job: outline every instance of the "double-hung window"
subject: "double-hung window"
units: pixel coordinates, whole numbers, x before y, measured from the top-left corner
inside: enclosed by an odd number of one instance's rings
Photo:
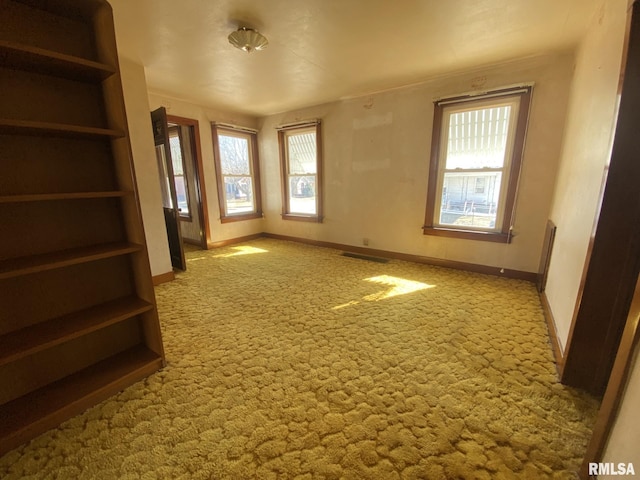
[[[478,96],[447,99],[436,102],[435,107],[426,215],[423,230],[425,234],[492,241],[506,243],[510,242],[514,216],[514,207],[519,176],[531,94],[531,86],[497,91]]]
[[[191,213],[189,209],[189,187],[185,170],[185,164],[182,143],[182,137],[180,127],[176,126],[169,126],[169,140],[176,193],[179,215],[181,219],[191,221]]]
[[[247,219],[258,218],[262,216],[259,168],[257,142],[257,136],[255,132],[221,126],[213,124],[212,128],[219,203],[222,223]]]
[[[322,222],[322,163],[321,130],[319,121],[314,123],[279,128],[278,135],[280,152],[283,192],[283,205],[282,218],[287,219],[318,222]]]

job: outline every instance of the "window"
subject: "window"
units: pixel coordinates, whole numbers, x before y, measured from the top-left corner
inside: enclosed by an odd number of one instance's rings
[[[174,181],[178,206],[179,215],[181,219],[187,220],[191,220],[191,213],[189,209],[189,190],[186,177],[181,135],[178,127],[169,127],[169,142],[172,162]]]
[[[222,223],[262,217],[259,171],[256,133],[237,129],[212,125],[218,192]]]
[[[322,155],[320,122],[281,128],[278,133],[281,163],[283,192],[283,210],[282,215],[284,219],[322,222]]]
[[[423,230],[425,234],[492,241],[506,243],[510,242],[516,192],[518,182],[532,87],[521,87],[516,89],[505,89],[480,96],[449,99],[436,102],[435,107],[426,215]]]

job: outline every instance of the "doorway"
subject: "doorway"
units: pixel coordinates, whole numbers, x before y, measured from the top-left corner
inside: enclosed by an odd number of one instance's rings
[[[152,124],[166,229],[172,265],[176,269],[185,270],[184,244],[189,243],[197,248],[206,249],[210,238],[205,192],[203,183],[202,162],[198,124],[197,120],[174,116],[167,116],[164,106],[151,112]]]
[[[206,249],[209,241],[209,227],[206,203],[206,194],[203,182],[202,161],[198,121],[182,117],[167,115],[167,122],[170,148],[173,167],[174,182],[176,189],[178,208],[178,218],[180,225],[182,241],[197,248]]]
[[[179,210],[176,187],[174,179],[168,128],[165,108],[161,107],[151,113],[151,117],[156,157],[158,168],[163,210],[172,266],[176,269],[186,270],[186,263],[184,255],[184,248],[180,229]]]

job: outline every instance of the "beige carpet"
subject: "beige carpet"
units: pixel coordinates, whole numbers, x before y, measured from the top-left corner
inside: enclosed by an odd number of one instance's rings
[[[342,257],[338,251],[261,238],[239,246],[188,254],[188,272],[156,289],[168,363],[165,369],[0,459],[0,478],[78,479],[444,479],[575,478],[598,406],[595,400],[558,384],[542,312],[535,289],[528,283],[396,261],[383,264]]]

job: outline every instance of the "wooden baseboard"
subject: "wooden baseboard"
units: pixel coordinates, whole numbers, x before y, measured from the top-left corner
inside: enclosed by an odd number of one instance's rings
[[[207,242],[207,249],[217,248],[239,243],[252,240],[263,237],[264,233],[259,233],[250,235],[214,242]]]
[[[264,232],[215,242],[208,242],[207,249],[217,248],[252,240],[263,237],[297,242],[320,247],[331,248],[359,254],[395,259],[473,272],[527,281],[535,283],[538,277],[537,273],[514,270],[469,263],[448,260],[409,254],[336,243],[291,236]]]
[[[172,281],[175,279],[175,275],[173,271],[170,271],[165,273],[158,275],[152,277],[153,285],[156,286],[161,284],[164,283]]]
[[[201,241],[183,237],[182,239],[183,243],[190,245],[192,245],[200,248],[204,248],[203,245],[203,243]]]
[[[396,259],[401,260],[479,273],[527,281],[535,283],[538,277],[537,273],[521,271],[483,265],[468,263],[404,253],[369,248],[336,243],[291,236],[264,232],[215,242],[208,242],[207,249],[217,248],[252,240],[263,237],[277,239],[328,248],[377,257]]]
[[[537,279],[537,273],[505,269],[501,268],[435,258],[416,255],[369,248],[308,239],[269,233],[266,232],[261,235],[264,237],[297,242],[316,246],[336,249],[370,256],[395,259],[467,271],[529,281],[535,283]]]
[[[547,325],[550,340],[555,359],[558,374],[561,378],[564,368],[564,361],[563,350],[558,337],[555,321],[545,292],[544,291],[540,293],[540,298]]]

